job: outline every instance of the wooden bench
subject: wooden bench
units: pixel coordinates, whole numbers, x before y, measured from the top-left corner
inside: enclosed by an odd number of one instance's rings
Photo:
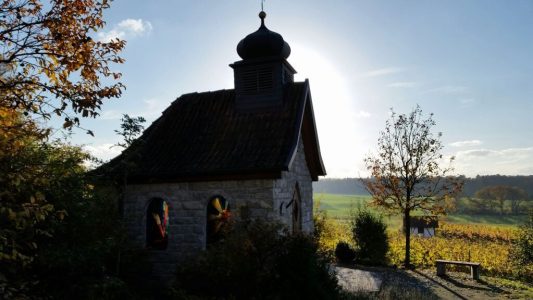
[[[477,280],[479,280],[479,275],[480,263],[468,262],[457,261],[441,260],[436,260],[437,275],[440,276],[444,276],[445,274],[445,265],[448,264],[460,265],[469,266],[471,271],[471,278]]]

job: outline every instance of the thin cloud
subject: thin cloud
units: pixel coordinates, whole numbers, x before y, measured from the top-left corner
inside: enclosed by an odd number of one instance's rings
[[[390,67],[388,68],[383,68],[369,71],[365,73],[364,72],[364,77],[374,77],[388,75],[403,72],[403,69],[395,67]]]
[[[464,86],[446,85],[447,86],[443,86],[427,90],[426,93],[434,93],[453,94],[458,94],[466,92],[468,89],[468,88]]]
[[[485,157],[493,155],[498,155],[499,153],[498,151],[483,149],[474,149],[476,150],[471,150],[461,151],[457,153],[457,156],[464,157]]]
[[[109,31],[105,32],[98,32],[98,40],[104,42],[108,42],[115,38],[122,39],[127,39],[146,35],[152,31],[153,27],[149,21],[145,21],[141,19],[125,19],[120,22],[116,25]]]
[[[143,100],[143,105],[142,109],[133,111],[124,111],[108,110],[102,113],[99,119],[106,120],[117,120],[122,118],[125,113],[132,117],[137,116],[141,116],[146,118],[157,117],[161,115],[161,113],[171,104],[167,101],[165,101],[155,98],[151,98],[149,99]]]
[[[105,120],[111,120],[120,119],[123,115],[123,113],[115,110],[107,110],[101,114],[100,119]]]
[[[417,82],[395,82],[390,84],[389,83],[388,87],[395,88],[413,88],[419,85],[418,84]]]
[[[453,147],[468,147],[481,145],[483,143],[479,140],[468,140],[464,141],[459,141],[448,144]]]
[[[516,160],[522,158],[528,158],[531,156],[533,163],[533,147],[529,147],[527,148],[509,148],[500,150],[484,149],[477,149],[461,151],[457,152],[457,156],[472,157],[478,156],[479,157],[487,157],[485,156],[499,157],[506,161]],[[498,161],[494,161],[493,163],[498,163]]]
[[[462,151],[458,151],[455,155],[456,159],[454,163],[457,174],[462,174],[470,176],[496,174],[507,175],[533,175],[533,147],[527,147],[525,148],[510,148],[498,150],[490,149],[475,149]]]
[[[91,154],[96,157],[102,160],[106,161],[119,155],[123,149],[119,147],[114,146],[113,144],[107,143],[102,143],[104,144],[88,145],[84,145],[83,148]]]

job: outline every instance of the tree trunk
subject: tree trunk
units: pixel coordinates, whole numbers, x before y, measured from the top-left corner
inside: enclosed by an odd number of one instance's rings
[[[512,206],[512,213],[514,214],[518,214],[520,210],[520,205],[522,201],[520,200],[512,200],[511,204]]]
[[[501,198],[497,201],[499,201],[500,215],[503,215],[504,213],[504,203],[505,199]]]
[[[405,252],[404,265],[405,269],[410,267],[410,217],[410,210],[406,209],[404,212],[404,217],[403,222],[404,226],[405,242]]]

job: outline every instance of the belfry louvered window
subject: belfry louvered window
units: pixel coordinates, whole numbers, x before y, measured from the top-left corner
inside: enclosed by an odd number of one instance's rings
[[[266,92],[272,90],[274,81],[273,80],[273,72],[272,67],[268,66],[262,66],[248,69],[242,71],[241,75],[242,83],[242,93],[251,95]]]

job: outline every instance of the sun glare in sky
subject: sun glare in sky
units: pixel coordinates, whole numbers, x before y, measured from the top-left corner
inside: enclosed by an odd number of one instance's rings
[[[302,81],[308,78],[310,82],[316,121],[319,125],[317,129],[320,139],[323,160],[327,163],[327,170],[335,170],[336,176],[353,176],[358,157],[357,136],[348,137],[343,136],[343,132],[357,132],[356,118],[353,105],[351,101],[350,92],[346,78],[335,65],[311,47],[292,43],[292,56],[291,63],[298,72],[294,80]]]
[[[456,156],[455,173],[470,176],[491,174],[514,175],[533,175],[533,68],[533,1],[327,1],[313,2],[299,0],[289,1],[266,1],[266,24],[268,28],[281,34],[293,49],[288,61],[297,70],[296,81],[309,79],[323,160],[329,177],[351,177],[368,175],[363,163],[364,156],[375,149],[379,131],[383,130],[391,108],[398,113],[409,113],[418,103],[425,114],[434,113],[437,124],[435,130],[443,132],[444,155]],[[115,1],[106,16],[107,28],[97,36],[103,40],[119,37],[128,41],[124,55],[126,63],[117,67],[123,74],[127,89],[120,100],[104,104],[101,118],[85,123],[97,136],[89,139],[82,133],[74,135],[74,142],[81,144],[100,158],[109,159],[118,153],[117,148],[109,148],[119,140],[113,130],[119,128],[121,114],[146,116],[148,127],[174,99],[185,93],[233,88],[233,72],[227,65],[239,60],[235,48],[240,39],[258,29],[260,4],[252,1],[239,0],[228,2],[211,2],[158,1],[158,5],[147,1]]]

